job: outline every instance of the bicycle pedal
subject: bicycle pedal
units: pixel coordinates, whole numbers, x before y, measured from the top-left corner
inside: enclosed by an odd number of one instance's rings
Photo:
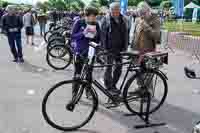
[[[109,109],[118,107],[120,104],[116,103],[105,103],[104,106],[105,108]]]

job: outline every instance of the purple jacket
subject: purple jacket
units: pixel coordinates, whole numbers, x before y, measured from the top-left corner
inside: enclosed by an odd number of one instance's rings
[[[89,42],[92,41],[98,43],[100,42],[100,28],[97,22],[97,25],[96,23],[97,30],[97,34],[95,38],[93,39],[86,38],[83,33],[83,32],[85,29],[87,25],[85,21],[86,20],[81,19],[83,20],[77,20],[74,25],[72,30],[72,34],[71,36],[72,42],[76,43],[75,44],[74,49],[77,55],[78,54],[87,55],[89,48]]]

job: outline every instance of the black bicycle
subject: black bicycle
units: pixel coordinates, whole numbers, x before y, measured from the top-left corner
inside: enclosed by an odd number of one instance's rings
[[[156,58],[149,57],[149,54],[142,65],[136,65],[132,63],[138,58],[139,54],[138,52],[124,52],[119,55],[125,60],[123,63],[117,64],[94,65],[95,63],[95,56],[95,52],[90,52],[94,54],[88,56],[90,57],[85,60],[85,64],[82,72],[79,78],[71,80],[63,81],[55,85],[50,89],[48,91],[44,97],[42,104],[42,113],[46,122],[56,129],[64,131],[71,131],[76,130],[82,127],[89,122],[98,108],[99,103],[98,100],[98,95],[93,86],[93,85],[106,95],[109,99],[109,103],[105,104],[107,108],[116,107],[120,106],[125,105],[131,113],[143,115],[141,113],[141,109],[145,115],[145,108],[147,108],[147,100],[146,93],[151,94],[152,101],[151,106],[149,113],[153,113],[161,107],[165,100],[167,96],[168,91],[167,78],[159,69],[155,68],[148,68],[145,64],[147,63],[149,67],[149,61]],[[126,72],[120,87],[121,94],[117,95],[114,95],[107,90],[101,83],[96,80],[92,80],[92,82],[89,82],[88,75],[92,77],[93,69],[108,66],[112,66],[115,65],[120,65],[127,66]],[[91,49],[96,50],[102,50],[94,43],[90,43]],[[84,91],[88,95],[89,93],[89,97],[84,97]],[[163,54],[156,54],[157,57],[163,56]],[[103,53],[108,55],[110,53]],[[130,77],[127,81],[128,75]],[[159,88],[155,88],[157,85]]]
[[[62,70],[66,68],[72,63],[73,57],[73,47],[71,46],[71,42],[70,35],[71,35],[70,31],[66,31],[62,36],[66,39],[64,40],[61,38],[56,38],[52,40],[48,43],[47,48],[46,60],[49,66],[56,70]]]

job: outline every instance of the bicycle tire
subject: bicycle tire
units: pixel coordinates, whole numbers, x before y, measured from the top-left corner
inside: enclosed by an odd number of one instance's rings
[[[65,56],[67,54],[68,54],[69,51],[71,53],[71,50],[67,47],[69,46],[65,45],[60,44],[60,45],[57,44],[53,46],[47,51],[50,56],[54,58],[61,58]],[[59,49],[63,50],[59,53],[58,54],[58,55],[53,54],[53,52],[52,52],[54,49],[58,51]],[[71,55],[73,54],[69,54]]]
[[[163,83],[164,87],[164,93],[161,100],[160,100],[159,104],[156,105],[158,106],[153,107],[155,108],[150,109],[149,113],[151,114],[155,112],[162,106],[166,99],[168,92],[168,85],[166,79],[159,71],[151,69],[147,69],[143,71],[146,73],[156,74],[157,77],[158,75]],[[128,91],[131,86],[132,83],[138,78],[139,74],[134,74],[136,75],[131,76],[129,80],[127,82],[124,89],[123,96],[126,107],[131,113],[143,114],[143,116],[146,112],[141,113],[140,111],[137,111],[134,109],[129,105],[129,101],[127,97],[128,97]],[[155,89],[154,92],[155,94]]]
[[[63,38],[58,37],[53,39],[47,43],[47,47],[46,48],[48,52],[52,46],[53,47],[55,45],[64,45],[65,43],[63,39]]]
[[[51,41],[56,39],[57,38],[62,38],[63,40],[63,42],[65,42],[65,38],[58,32],[54,32],[49,36],[48,41],[48,42],[52,42]]]
[[[69,58],[69,59],[64,66],[60,67],[59,67],[55,65],[51,62],[50,58],[54,58],[55,57],[51,57],[49,53],[51,53],[49,51],[47,52],[46,57],[47,64],[51,67],[56,70],[63,70],[67,68],[72,62],[73,58],[73,56],[71,52],[71,50],[70,52],[68,48],[66,51],[67,51],[66,54],[66,56],[68,52]],[[53,46],[53,47],[49,49],[51,50],[55,47],[57,46]],[[59,59],[58,57],[57,59]]]
[[[52,120],[51,120],[50,116],[47,112],[47,103],[48,99],[52,93],[56,91],[56,89],[60,87],[60,86],[64,86],[66,84],[72,84],[76,81],[72,80],[67,80],[69,81],[63,81],[55,85],[51,88],[48,91],[45,95],[42,102],[42,113],[45,120],[49,125],[56,129],[63,131],[74,131],[84,126],[85,125],[91,120],[95,113],[97,109],[98,105],[98,101],[96,92],[92,89],[89,90],[91,95],[92,99],[89,100],[92,101],[93,104],[91,112],[90,112],[88,117],[82,122],[80,124],[68,127],[60,125],[59,125]],[[79,82],[82,84],[83,84],[83,82]],[[83,95],[83,92],[80,93],[82,93],[81,96]],[[76,101],[79,102],[81,101]],[[77,104],[76,106],[78,106]],[[84,115],[85,117],[85,114]]]
[[[44,37],[45,42],[47,43],[50,35],[52,34],[52,31],[47,31],[49,32],[45,32]],[[47,35],[50,34],[49,36]]]

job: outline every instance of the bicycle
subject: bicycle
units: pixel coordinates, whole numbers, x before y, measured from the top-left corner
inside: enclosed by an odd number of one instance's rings
[[[49,66],[55,69],[56,70],[62,70],[66,68],[71,64],[72,64],[74,51],[72,46],[71,45],[71,41],[69,37],[72,34],[68,31],[65,31],[62,36],[66,39],[65,40],[63,43],[63,39],[56,38],[50,42],[49,43],[47,46],[47,49],[46,60]],[[52,61],[56,61],[57,64],[56,64]]]
[[[153,99],[155,96],[155,87],[151,88],[151,93],[148,88],[150,83],[152,83],[152,79],[156,76],[156,80],[160,77],[159,84],[162,82],[164,86],[163,90],[164,92],[160,101],[155,99],[157,103],[154,107],[150,108],[149,113],[151,114],[157,111],[161,107],[165,100],[167,96],[168,91],[167,78],[160,70],[139,65],[134,65],[133,62],[140,54],[137,52],[123,52],[119,55],[128,61],[118,64],[114,64],[94,65],[95,61],[95,52],[93,51],[89,57],[89,58],[85,60],[85,64],[82,71],[80,77],[72,80],[63,81],[57,84],[50,88],[44,97],[42,103],[42,113],[44,118],[48,124],[55,128],[59,130],[66,131],[73,131],[78,129],[82,127],[89,122],[98,108],[99,103],[98,100],[98,95],[93,86],[95,86],[109,98],[110,103],[107,104],[111,106],[105,106],[108,108],[116,107],[120,106],[125,105],[128,110],[132,113],[140,115],[145,115],[146,113],[144,109],[149,107],[144,107],[144,104],[147,103],[147,99],[146,94],[150,94]],[[90,83],[87,78],[89,74],[92,78],[92,73],[94,68],[99,68],[107,66],[112,66],[115,65],[128,65],[125,75],[120,88],[121,94],[117,95],[113,95],[96,80],[92,80]],[[59,120],[63,118],[60,111],[58,114],[58,121],[55,121],[55,117],[52,118],[48,111],[48,104],[51,100],[51,96],[55,93],[60,91],[59,95],[57,98],[53,98],[53,100],[57,99],[64,104],[60,107],[64,109],[64,113],[68,112],[71,115],[67,115],[67,119],[74,118],[80,115],[74,113],[78,110],[78,113],[87,107],[91,107],[91,110],[87,109],[85,114],[84,112],[82,117],[75,118],[75,119],[69,122],[63,120]],[[143,90],[139,93],[133,93],[137,91],[133,88],[132,83],[139,80],[142,86],[135,86]],[[94,43],[90,43],[90,49],[97,50],[101,49]],[[83,97],[84,91],[87,91],[90,95],[89,99]],[[54,114],[58,110],[58,106],[61,104],[56,104],[56,110],[53,111]],[[68,103],[67,101],[66,94],[70,95]],[[75,121],[79,121],[78,124],[71,124]],[[127,80],[129,73],[133,75]],[[144,61],[148,63],[150,57],[147,57],[147,60]],[[163,56],[163,54],[156,54],[159,56]],[[79,105],[83,108],[77,109],[79,106]],[[62,86],[65,89],[61,91]],[[75,87],[75,84],[79,86],[80,87]],[[60,96],[61,94],[65,94],[64,96]],[[134,106],[131,106],[133,102]]]

